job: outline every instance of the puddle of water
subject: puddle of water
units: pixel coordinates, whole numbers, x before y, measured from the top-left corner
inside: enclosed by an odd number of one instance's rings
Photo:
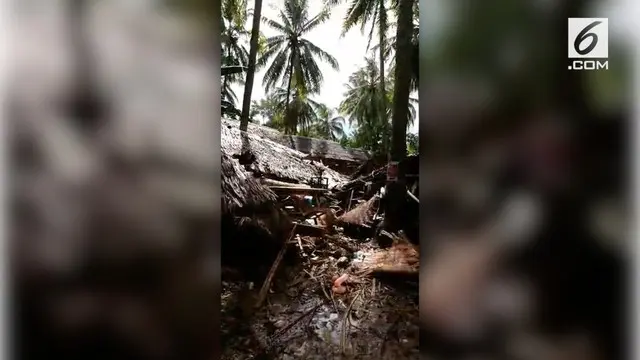
[[[343,317],[353,298],[353,293],[335,297],[335,306],[322,295],[313,281],[296,289],[296,296],[287,295],[287,285],[283,285],[274,293],[269,295],[268,301],[262,311],[256,314],[251,321],[255,330],[252,336],[259,338],[271,338],[277,349],[275,359],[322,359],[372,358],[381,359],[418,359],[418,328],[417,324],[418,310],[414,300],[408,294],[384,287],[377,288],[376,293],[360,297],[353,306],[350,314],[351,322],[346,325],[346,330],[344,348],[341,343]],[[238,344],[227,350],[225,359],[249,359],[241,353],[253,352],[246,344]],[[303,315],[308,313],[308,316],[296,321]],[[282,334],[273,336],[286,328]],[[348,355],[341,354],[344,350]],[[312,314],[308,312],[315,308]]]
[[[340,344],[342,325],[342,318],[334,311],[336,310],[331,307],[325,305],[320,307],[311,320],[310,325],[312,328],[314,333],[323,341],[333,345],[339,346]]]

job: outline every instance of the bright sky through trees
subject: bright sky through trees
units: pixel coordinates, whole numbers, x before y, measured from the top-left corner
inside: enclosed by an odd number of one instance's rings
[[[314,96],[314,100],[336,109],[344,98],[345,86],[350,75],[364,65],[367,45],[367,33],[362,34],[358,28],[350,31],[343,37],[341,37],[342,25],[348,6],[347,2],[332,8],[331,19],[305,36],[312,42],[335,57],[339,61],[340,71],[335,71],[326,63],[319,61],[319,67],[323,71],[324,81],[320,94]],[[277,6],[282,6],[282,0],[265,0],[263,4],[262,15],[269,18],[277,19],[278,10]],[[252,92],[252,100],[258,100],[265,97],[265,93],[262,81],[264,70],[257,72]],[[323,4],[321,0],[311,1],[309,13],[315,15],[321,11]],[[278,33],[262,22],[260,30],[267,38]],[[238,94],[243,94],[243,84],[234,84],[234,91]],[[418,132],[418,121],[415,121],[409,132]],[[253,8],[253,1],[249,1],[249,6]],[[246,25],[251,28],[251,21]],[[375,45],[374,41],[371,46]]]

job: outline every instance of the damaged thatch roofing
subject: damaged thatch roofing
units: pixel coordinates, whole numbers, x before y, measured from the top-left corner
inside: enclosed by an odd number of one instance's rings
[[[380,201],[379,197],[374,196],[367,201],[360,204],[354,208],[344,214],[338,218],[339,222],[348,224],[364,226],[368,226],[372,225],[374,217],[378,209]]]
[[[319,171],[322,170],[322,176],[328,179],[329,187],[332,187],[347,180],[345,176],[337,172],[319,164],[312,163],[304,159],[306,155],[253,133],[243,133],[236,127],[228,126],[229,121],[225,119],[221,128],[221,144],[222,152],[230,156],[243,153],[243,141],[246,141],[249,148],[256,158],[252,165],[259,172],[270,177],[286,181],[304,183],[319,175]]]
[[[233,212],[241,208],[253,208],[275,202],[277,199],[276,195],[268,188],[264,186],[244,171],[236,160],[223,153],[221,162],[222,207],[222,213]]]
[[[336,160],[361,163],[369,159],[371,154],[363,150],[346,148],[336,142],[325,140],[292,135],[285,135],[274,129],[250,123],[248,127],[249,132],[271,140],[287,147],[315,157]],[[223,125],[239,128],[239,121],[224,119]]]

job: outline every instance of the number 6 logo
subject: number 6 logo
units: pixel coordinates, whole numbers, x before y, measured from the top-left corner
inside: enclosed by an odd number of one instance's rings
[[[583,29],[576,37],[573,45],[576,52],[581,55],[585,55],[590,53],[596,46],[598,42],[598,36],[594,33],[590,33],[589,31],[598,25],[602,23],[602,21],[594,21]],[[580,46],[583,42],[590,38],[591,40],[590,44],[586,48],[581,50]]]
[[[568,57],[573,59],[582,58],[603,59],[608,57],[608,18],[568,18],[568,40],[567,44],[568,50]]]

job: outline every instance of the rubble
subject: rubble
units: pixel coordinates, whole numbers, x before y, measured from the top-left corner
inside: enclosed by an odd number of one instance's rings
[[[248,194],[263,188],[265,193],[255,198],[270,204],[288,226],[281,225],[279,232],[272,232],[272,242],[280,244],[277,253],[274,248],[261,254],[254,250],[240,266],[251,267],[263,264],[263,275],[254,279],[256,288],[251,288],[239,278],[223,277],[223,296],[226,300],[222,309],[223,358],[248,359],[266,356],[276,359],[299,358],[336,358],[345,357],[392,359],[399,358],[418,358],[418,323],[417,282],[419,270],[419,249],[416,238],[411,239],[402,232],[396,234],[382,233],[390,237],[390,245],[383,248],[375,238],[375,230],[384,218],[383,193],[387,172],[384,166],[355,179],[326,169],[316,162],[307,162],[295,151],[250,134],[236,134],[233,128],[223,129],[223,151],[253,188]],[[251,160],[241,165],[234,155],[242,151],[242,137],[250,142]],[[408,185],[415,191],[407,196],[407,203],[417,203],[417,178],[412,178]],[[230,246],[239,242],[237,237],[223,237],[222,241]],[[317,171],[323,174],[318,181],[308,178]],[[229,199],[237,195],[233,187],[227,187]],[[225,252],[223,251],[223,274],[234,273],[224,268]],[[417,221],[417,208],[409,219]],[[262,249],[258,239],[252,239],[256,247]],[[399,337],[390,334],[399,332],[405,334]],[[285,234],[282,229],[291,230]]]

